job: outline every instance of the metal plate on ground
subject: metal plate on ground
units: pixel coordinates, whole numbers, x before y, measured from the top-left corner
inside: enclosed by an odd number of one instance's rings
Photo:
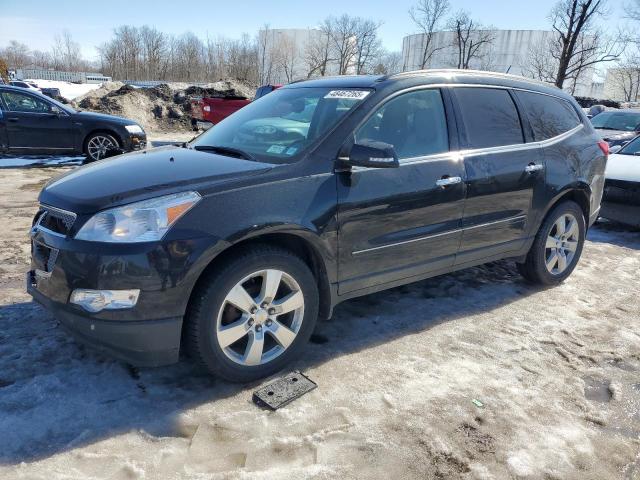
[[[317,387],[318,385],[300,372],[293,372],[255,391],[253,395],[253,401],[256,405],[274,410],[282,407],[288,404]]]

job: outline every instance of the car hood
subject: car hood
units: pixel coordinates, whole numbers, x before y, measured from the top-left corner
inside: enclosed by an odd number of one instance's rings
[[[179,147],[169,146],[142,152],[131,153],[99,161],[76,169],[49,182],[41,192],[39,198],[39,202],[80,214],[89,214],[111,207],[175,192],[193,190],[201,192],[230,181],[270,170],[274,165],[245,160]]]
[[[640,182],[640,156],[635,155],[613,154],[608,157],[605,173],[605,179],[620,180],[635,182]]]
[[[83,111],[76,111],[75,115],[78,120],[95,121],[102,121],[109,122],[121,125],[139,125],[136,121],[122,117],[112,115],[93,112]]]

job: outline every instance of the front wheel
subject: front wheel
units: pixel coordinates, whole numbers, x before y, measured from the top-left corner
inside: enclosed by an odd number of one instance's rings
[[[193,297],[187,318],[185,336],[189,353],[212,373],[231,381],[245,382],[255,380],[275,373],[299,356],[314,328],[318,314],[318,290],[314,275],[300,258],[286,250],[265,245],[252,248],[225,262],[203,281]]]
[[[517,263],[519,271],[525,278],[533,283],[545,285],[553,285],[561,283],[572,273],[581,255],[585,238],[586,227],[584,215],[582,210],[574,201],[565,201],[555,207],[547,216],[539,230],[524,263]]]
[[[88,162],[96,161],[105,158],[120,148],[118,140],[110,134],[98,132],[100,133],[95,133],[88,137],[85,143],[84,153],[87,157]]]

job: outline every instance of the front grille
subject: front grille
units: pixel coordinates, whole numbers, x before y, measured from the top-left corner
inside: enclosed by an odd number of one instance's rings
[[[51,207],[42,204],[40,210],[36,216],[35,221],[36,227],[40,227],[49,231],[63,235],[68,235],[76,219],[76,215],[75,213]]]
[[[603,195],[603,201],[640,206],[640,183],[628,181],[608,179],[605,183]]]
[[[33,241],[32,244],[32,260],[36,270],[45,276],[49,276],[53,270],[59,253],[59,250],[45,245],[41,243]]]

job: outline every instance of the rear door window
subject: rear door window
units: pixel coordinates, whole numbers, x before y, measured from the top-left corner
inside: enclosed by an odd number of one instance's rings
[[[445,111],[441,94],[438,89],[424,89],[399,95],[385,103],[359,128],[355,135],[356,143],[360,143],[364,140],[379,141],[393,145],[400,161],[415,158],[446,152],[449,150],[448,134]]]
[[[529,92],[518,91],[517,95],[526,110],[526,114],[532,128],[535,140],[540,141],[549,139],[562,134],[572,129],[582,123],[577,113],[567,101],[553,96]]]
[[[474,148],[483,148],[519,144],[524,142],[522,127],[516,106],[508,91],[504,89],[490,88],[462,87],[453,89],[459,104],[469,147]]]

